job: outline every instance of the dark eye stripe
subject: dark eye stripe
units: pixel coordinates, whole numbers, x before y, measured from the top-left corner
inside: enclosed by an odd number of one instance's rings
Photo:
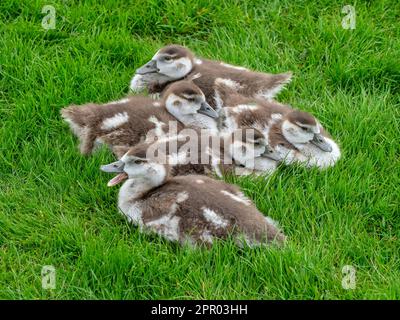
[[[139,164],[143,163],[146,161],[143,159],[136,159],[132,161],[134,162],[132,163]]]

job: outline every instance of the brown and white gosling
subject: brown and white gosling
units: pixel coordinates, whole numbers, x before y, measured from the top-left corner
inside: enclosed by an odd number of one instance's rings
[[[214,109],[206,102],[204,94],[196,85],[189,81],[179,81],[170,86],[161,99],[157,101],[147,97],[137,96],[128,97],[124,99],[106,104],[88,104],[81,106],[71,106],[61,110],[61,115],[71,128],[80,141],[80,151],[84,154],[90,154],[97,144],[105,144],[111,146],[133,146],[141,141],[150,140],[162,136],[169,131],[171,125],[176,125],[178,132],[185,126],[192,126],[201,128],[216,129],[215,118],[219,117]]]
[[[215,240],[231,238],[239,245],[257,246],[275,243],[279,245],[284,244],[285,236],[272,219],[261,214],[249,199],[244,196],[237,187],[203,176],[196,175],[180,176],[169,178],[169,166],[149,161],[149,160],[130,151],[116,162],[100,167],[103,172],[117,173],[119,174],[108,182],[108,186],[113,186],[125,181],[119,192],[118,207],[131,223],[140,227],[140,231],[149,231],[154,232],[170,241],[175,241],[182,244],[211,246]]]
[[[293,111],[285,115],[271,126],[269,133],[269,142],[274,151],[277,153],[284,163],[289,164],[297,163],[309,167],[316,167],[323,169],[334,165],[341,158],[341,152],[338,145],[324,129],[315,117],[308,113],[297,110]]]
[[[157,140],[153,142],[144,142],[137,145],[131,149],[131,152],[148,159],[171,166],[170,176],[195,174],[214,175],[221,177],[227,173],[237,175],[247,175],[251,174],[260,175],[270,174],[276,169],[280,154],[276,154],[268,144],[264,136],[260,131],[250,128],[241,128],[232,133],[221,135],[217,135],[208,131],[189,128],[185,128],[177,135]],[[117,146],[112,149],[119,160],[131,148],[122,146]]]
[[[326,168],[335,164],[341,155],[340,149],[336,143],[324,129],[318,120],[309,113],[293,109],[290,107],[274,101],[266,101],[247,97],[234,93],[225,94],[221,94],[222,99],[224,99],[225,108],[220,111],[219,123],[218,126],[220,131],[224,131],[231,132],[242,127],[250,127],[260,130],[268,140],[268,143],[278,156],[279,160],[288,164],[299,163],[308,167],[315,166],[321,168]]]
[[[146,89],[151,93],[161,93],[169,83],[185,78],[193,80],[205,94],[208,103],[213,106],[217,104],[219,98],[215,91],[215,86],[222,83],[241,94],[246,96],[262,98],[269,100],[276,96],[291,79],[292,73],[271,74],[252,71],[243,67],[235,66],[221,62],[196,57],[188,48],[178,45],[169,45],[160,49],[149,62],[137,69],[135,74],[130,83],[130,89],[134,92],[140,92]]]

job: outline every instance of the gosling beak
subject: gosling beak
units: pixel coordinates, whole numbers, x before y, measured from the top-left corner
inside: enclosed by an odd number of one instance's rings
[[[311,139],[311,143],[318,147],[320,149],[325,152],[330,152],[332,151],[332,147],[321,134],[314,134],[314,137],[312,141]]]
[[[123,170],[125,165],[123,161],[119,160],[118,161],[111,163],[107,165],[102,165],[100,169],[104,172],[111,173],[119,173],[119,174],[110,180],[107,185],[110,187],[118,184],[128,178],[128,176]]]
[[[150,61],[136,70],[136,74],[142,75],[150,73],[156,73],[159,71],[157,67],[157,62],[154,60],[150,60]]]
[[[123,161],[119,160],[118,161],[105,165],[103,165],[100,167],[101,171],[109,173],[119,173],[123,172],[124,165],[125,165]]]
[[[266,150],[265,151],[262,155],[264,157],[271,159],[275,161],[280,161],[281,159],[277,151],[276,151],[272,148],[270,146],[266,146]]]
[[[212,118],[218,118],[218,113],[206,102],[202,102],[201,105],[200,109],[197,111],[201,114],[208,116]]]

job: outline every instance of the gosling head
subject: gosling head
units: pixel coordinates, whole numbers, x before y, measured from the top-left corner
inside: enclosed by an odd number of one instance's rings
[[[254,159],[259,157],[263,157],[268,158],[273,160],[277,160],[278,156],[274,150],[269,146],[267,141],[265,137],[262,132],[256,129],[248,127],[245,127],[240,129],[235,130],[232,134],[232,144],[230,150],[233,159],[239,163],[243,165],[254,163]]]
[[[293,110],[286,116],[282,123],[281,127],[283,136],[293,145],[300,144],[312,143],[313,144],[323,151],[327,152],[331,152],[332,148],[330,144],[326,141],[324,137],[321,133],[321,127],[319,123],[316,118],[309,113],[297,110]]]
[[[115,177],[108,182],[108,186],[115,186],[128,179],[131,180],[136,180],[138,184],[142,184],[147,187],[149,186],[156,187],[164,183],[168,176],[169,169],[167,165],[161,164],[151,160],[151,158],[147,158],[146,153],[147,149],[140,146],[131,148],[120,160],[106,165],[101,166],[101,171],[109,173],[118,173]]]
[[[197,114],[201,114],[213,118],[218,118],[218,113],[207,103],[204,95],[200,88],[190,81],[178,81],[171,84],[163,95],[163,100],[166,107],[168,111],[178,119],[180,120],[184,117],[188,117],[193,116]]]
[[[151,60],[137,70],[136,73],[137,74],[143,75],[152,73],[161,75],[166,76],[172,80],[180,79],[184,77],[192,70],[193,66],[194,56],[192,52],[186,48],[182,46],[178,45],[169,45],[162,48],[155,54]]]

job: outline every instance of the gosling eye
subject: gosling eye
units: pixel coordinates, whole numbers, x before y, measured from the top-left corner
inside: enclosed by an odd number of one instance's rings
[[[300,127],[302,130],[306,132],[307,130],[308,132],[308,128],[306,127]]]
[[[135,164],[140,164],[144,163],[144,160],[139,159],[136,159],[132,162]]]
[[[173,103],[173,105],[177,107],[181,106],[181,102],[179,100],[175,100]]]
[[[166,62],[169,62],[173,59],[169,56],[165,56],[164,59]]]

